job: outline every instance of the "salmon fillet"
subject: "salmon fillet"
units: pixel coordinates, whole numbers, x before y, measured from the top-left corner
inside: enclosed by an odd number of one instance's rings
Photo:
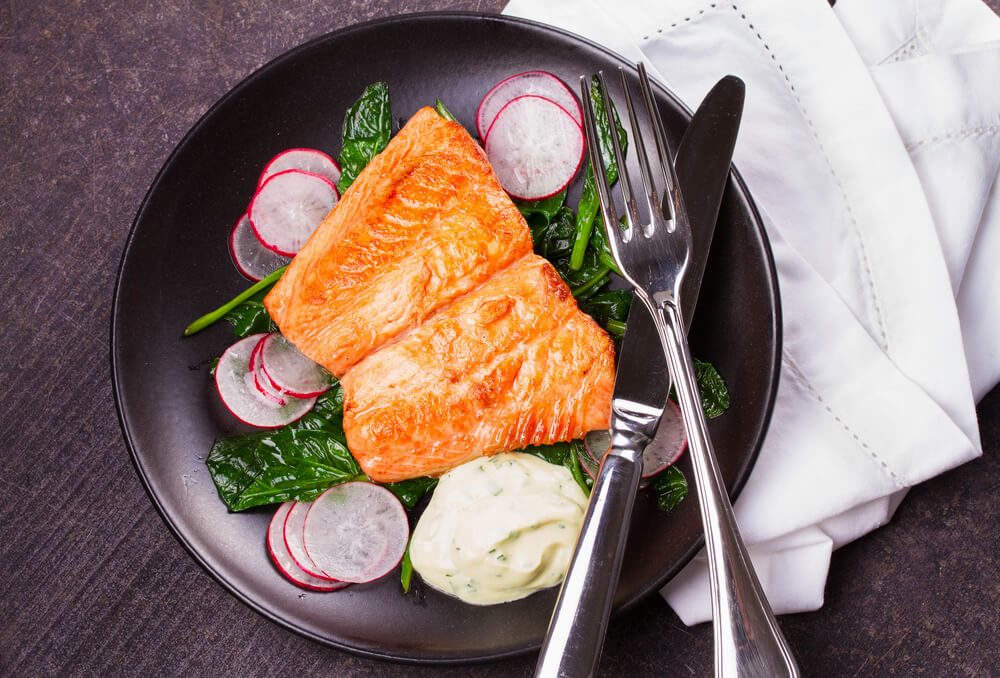
[[[445,120],[430,107],[419,110],[387,146],[367,166],[295,258],[263,302],[274,322],[299,350],[338,377],[365,356],[421,322],[440,307],[472,289],[532,250],[531,236],[524,219],[500,185],[481,149],[460,124]]]
[[[614,348],[611,340],[589,316],[582,312],[558,273],[545,259],[530,253],[442,310],[398,340],[361,360],[341,379],[345,394],[344,425],[349,448],[369,478],[383,483],[428,475],[437,475],[478,456],[582,437],[587,431],[608,427],[614,376]]]

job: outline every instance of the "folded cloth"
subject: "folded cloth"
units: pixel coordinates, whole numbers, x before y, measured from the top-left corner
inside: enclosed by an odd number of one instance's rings
[[[989,263],[1000,260],[1000,197],[996,173],[1000,160],[1000,20],[978,0],[882,0],[841,0],[833,9],[823,0],[674,0],[617,0],[612,8],[594,0],[513,0],[504,12],[559,26],[594,40],[647,67],[693,109],[720,76],[735,73],[747,83],[746,109],[734,159],[761,211],[776,259],[783,311],[782,371],[775,409],[761,455],[734,509],[756,568],[776,613],[807,611],[820,608],[832,550],[888,522],[909,487],[982,454],[974,403],[1000,380],[1000,268]],[[662,593],[686,624],[712,618],[703,553],[665,587]]]

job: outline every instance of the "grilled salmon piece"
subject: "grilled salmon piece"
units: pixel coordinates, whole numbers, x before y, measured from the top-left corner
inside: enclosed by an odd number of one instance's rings
[[[523,217],[503,190],[482,150],[460,124],[445,120],[430,107],[419,110],[388,145],[366,167],[294,259],[285,273],[263,302],[282,334],[300,350],[338,377],[366,355],[422,321],[441,306],[467,292],[533,249],[530,233]]]
[[[375,481],[388,482],[441,473],[478,456],[582,437],[587,431],[608,427],[614,376],[614,348],[611,340],[579,306],[553,267],[545,259],[530,253],[398,340],[365,357],[341,379],[345,394],[344,423],[348,446],[367,475]]]

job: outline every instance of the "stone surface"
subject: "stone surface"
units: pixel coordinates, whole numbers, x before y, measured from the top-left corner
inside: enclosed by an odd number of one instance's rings
[[[453,8],[500,11],[503,0],[420,2],[416,0],[335,3],[312,0],[25,1],[0,0],[0,239],[6,254],[0,273],[0,295],[3,299],[0,419],[0,527],[0,675],[412,675],[491,676],[530,675],[533,657],[488,666],[430,669],[365,660],[312,643],[262,618],[227,593],[190,558],[156,514],[131,467],[115,415],[109,376],[108,337],[111,292],[125,238],[143,194],[169,153],[199,116],[241,78],[276,55],[314,36],[373,17],[429,9]],[[1000,605],[1000,503],[1000,389],[980,404],[985,457],[914,489],[891,524],[835,554],[824,610],[782,619],[807,675],[989,676],[1000,666],[996,627]],[[685,628],[662,601],[652,597],[612,626],[601,670],[606,675],[710,675],[711,628]]]

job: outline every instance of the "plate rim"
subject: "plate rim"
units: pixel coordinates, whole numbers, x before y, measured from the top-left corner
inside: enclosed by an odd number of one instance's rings
[[[280,54],[250,72],[218,98],[194,123],[168,155],[143,196],[123,245],[112,295],[109,352],[113,396],[119,425],[133,466],[147,496],[172,535],[203,570],[218,584],[242,603],[271,622],[319,644],[358,656],[401,664],[451,666],[492,663],[524,656],[540,649],[541,643],[521,648],[468,657],[426,657],[406,656],[354,646],[319,635],[277,614],[243,592],[210,565],[185,537],[154,492],[132,437],[122,397],[117,356],[120,340],[117,328],[121,305],[121,289],[127,260],[133,246],[139,224],[146,212],[150,201],[176,157],[186,148],[195,134],[216,111],[254,80],[318,44],[385,25],[443,19],[473,20],[515,25],[550,33],[584,44],[624,63],[632,62],[620,54],[583,36],[541,22],[506,15],[471,11],[449,10],[409,13],[377,18],[354,24],[319,35]],[[771,321],[771,330],[775,339],[766,404],[761,428],[748,454],[738,468],[729,496],[734,503],[742,491],[757,460],[770,425],[780,380],[780,359],[783,343],[782,309],[776,265],[770,242],[759,211],[745,182],[734,164],[730,172],[730,179],[747,205],[754,229],[763,249],[769,284],[767,290],[775,311]],[[613,615],[618,617],[673,579],[704,546],[704,535],[699,535],[689,548],[661,576],[639,590],[615,609]],[[692,110],[672,92],[654,81],[652,85],[674,100],[690,118]]]

